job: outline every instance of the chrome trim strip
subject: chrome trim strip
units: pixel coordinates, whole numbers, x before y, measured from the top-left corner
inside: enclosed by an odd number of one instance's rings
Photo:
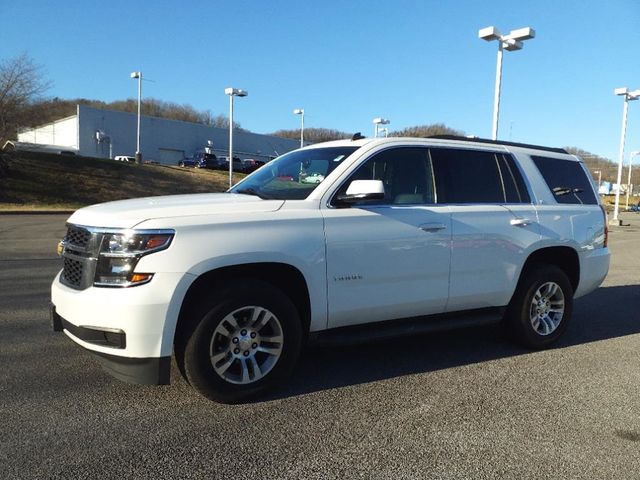
[[[87,230],[93,234],[99,233],[117,234],[119,233],[124,234],[128,233],[139,234],[175,234],[175,230],[171,229],[146,229],[124,228],[95,227],[77,224],[67,223],[68,227],[70,225],[75,227],[82,228]]]
[[[117,284],[98,282],[93,282],[93,286],[97,287],[110,288],[126,288],[143,285],[149,283],[153,278],[155,274],[151,274],[149,278],[143,281],[137,282],[128,282]]]
[[[98,326],[83,325],[79,325],[78,327],[91,330],[110,333],[123,334],[125,333],[125,331],[121,329],[108,327]]]

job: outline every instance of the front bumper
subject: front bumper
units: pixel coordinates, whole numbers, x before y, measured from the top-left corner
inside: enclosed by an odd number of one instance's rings
[[[180,307],[185,294],[194,277],[183,274],[164,273],[155,275],[149,284],[128,288],[105,288],[91,287],[84,290],[76,290],[63,285],[58,274],[52,285],[52,323],[54,331],[63,331],[70,339],[95,355],[106,370],[115,377],[128,382],[148,384],[164,384],[169,382],[170,359],[173,349],[173,339]]]
[[[155,358],[133,358],[114,355],[87,350],[92,353],[107,373],[120,380],[130,383],[152,385],[165,385],[170,383],[170,356]],[[55,306],[51,305],[50,314],[53,331],[64,332],[72,339],[76,338],[92,344],[101,345],[107,345],[113,348],[126,348],[126,334],[122,332],[107,331],[96,328],[79,327],[72,324],[57,314]]]

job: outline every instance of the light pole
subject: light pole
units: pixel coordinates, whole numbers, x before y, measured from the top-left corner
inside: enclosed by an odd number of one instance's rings
[[[231,188],[233,184],[233,122],[234,100],[234,96],[243,97],[248,96],[248,92],[244,90],[231,87],[225,89],[225,94],[229,96],[230,102],[229,127],[229,188]]]
[[[139,71],[135,71],[130,74],[130,77],[134,79],[138,79],[138,97],[137,120],[137,143],[135,155],[135,159],[137,164],[142,164],[142,156],[140,148],[140,139],[141,117],[141,89],[142,73]]]
[[[634,151],[630,153],[629,161],[628,176],[627,188],[626,197],[626,203],[625,210],[628,210],[629,206],[629,200],[631,183],[631,179],[632,161],[634,156],[640,155],[640,151]]]
[[[479,38],[488,41],[498,40],[499,44],[497,59],[496,76],[492,130],[492,139],[497,141],[500,97],[503,51],[503,50],[512,51],[523,49],[523,41],[534,38],[536,33],[532,28],[528,27],[513,30],[507,35],[501,35],[496,27],[491,26],[479,30]]]
[[[304,117],[305,113],[304,109],[300,108],[298,108],[293,110],[293,113],[301,116],[301,126],[300,143],[300,147],[301,149],[304,145]]]
[[[614,89],[614,94],[620,96],[624,96],[624,102],[621,135],[620,145],[619,160],[617,179],[617,187],[615,199],[614,212],[613,218],[610,220],[610,224],[621,225],[622,221],[618,218],[619,208],[620,189],[624,156],[624,152],[626,136],[628,105],[629,101],[637,100],[640,96],[640,90],[629,91],[627,87],[623,87]]]
[[[374,137],[378,137],[379,129],[379,125],[386,125],[390,124],[390,120],[379,117],[373,119],[374,129]]]
[[[593,173],[597,173],[598,175],[598,189],[600,189],[601,183],[602,171],[600,170],[594,170]]]

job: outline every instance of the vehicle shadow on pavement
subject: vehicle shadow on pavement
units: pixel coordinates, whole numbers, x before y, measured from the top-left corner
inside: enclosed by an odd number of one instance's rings
[[[513,342],[503,331],[500,325],[482,326],[444,332],[395,338],[364,345],[310,348],[302,357],[293,377],[285,387],[271,395],[269,399],[284,398],[319,391],[451,368],[530,353],[531,351]],[[589,295],[575,301],[573,318],[564,336],[553,348],[558,349],[640,333],[640,285],[603,287]]]

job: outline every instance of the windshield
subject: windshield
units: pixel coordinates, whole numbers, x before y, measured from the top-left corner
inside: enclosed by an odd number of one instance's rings
[[[337,147],[317,148],[294,151],[277,158],[252,175],[228,191],[232,193],[237,193],[255,195],[264,199],[273,199],[288,200],[305,199],[339,164],[359,147]]]

